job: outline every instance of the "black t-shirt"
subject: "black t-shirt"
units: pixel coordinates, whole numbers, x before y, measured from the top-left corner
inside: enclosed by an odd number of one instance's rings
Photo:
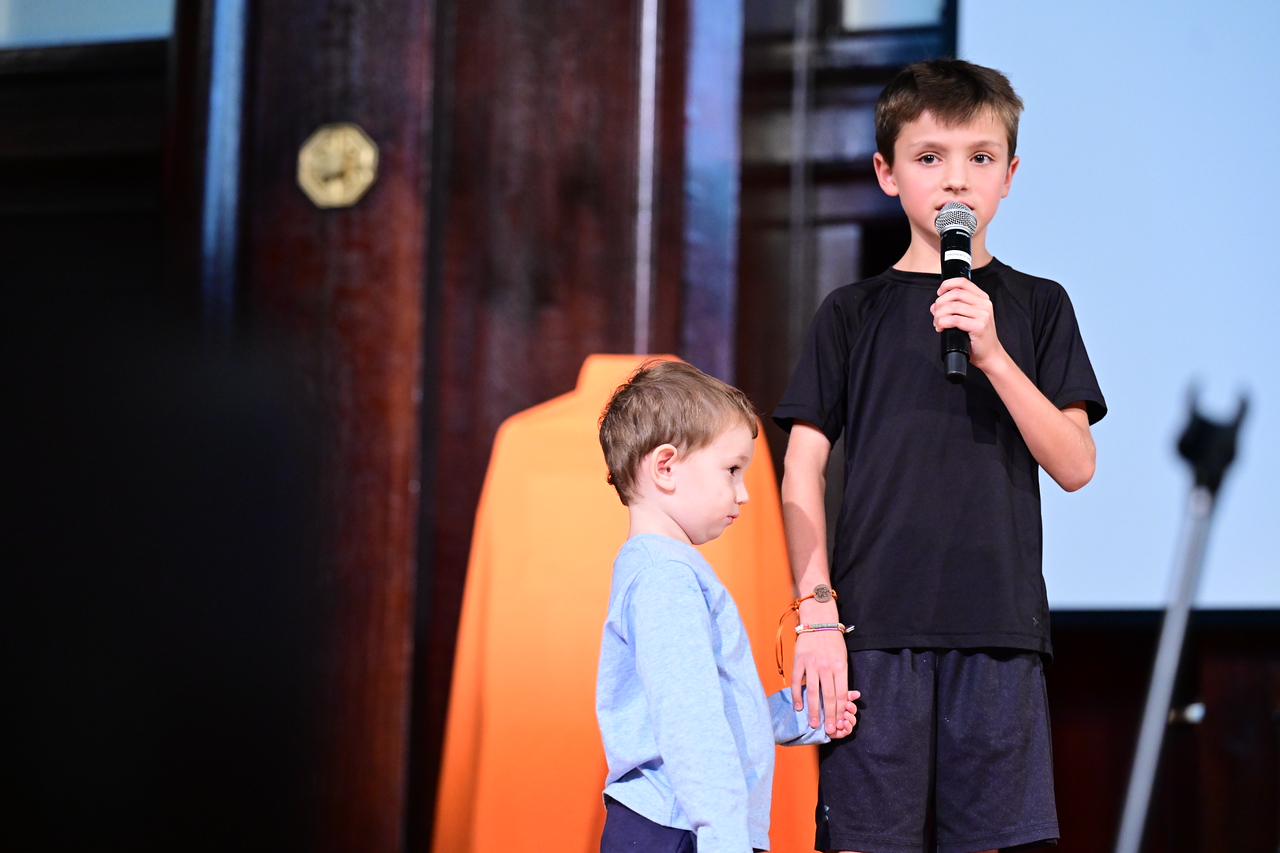
[[[845,435],[844,491],[830,562],[842,620],[856,628],[846,637],[849,649],[1007,647],[1051,654],[1047,598],[1041,568],[1042,537],[1038,467],[1006,408],[983,373],[971,365],[963,385],[947,383],[929,308],[935,300],[940,276],[893,270],[834,291],[817,311],[797,368],[773,418],[787,431],[795,419],[813,423],[833,442]],[[995,260],[973,272],[973,281],[992,298],[997,335],[1012,359],[1056,407],[1084,401],[1092,424],[1107,411],[1065,290],[1053,281],[1027,276]]]

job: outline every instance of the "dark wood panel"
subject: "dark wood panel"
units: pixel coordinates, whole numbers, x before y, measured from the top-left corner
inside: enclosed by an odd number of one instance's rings
[[[245,126],[243,301],[250,335],[279,347],[308,384],[319,423],[323,485],[318,531],[321,555],[314,579],[328,606],[327,638],[321,661],[325,680],[318,791],[320,847],[331,850],[398,851],[403,837],[419,468],[418,407],[430,161],[435,4],[430,0],[284,0],[253,5]],[[296,151],[318,125],[335,121],[356,121],[380,147],[379,178],[366,196],[350,209],[320,210],[295,185]]]
[[[453,60],[441,76],[449,90],[447,174],[442,267],[428,307],[432,331],[427,358],[436,390],[427,405],[434,463],[429,516],[424,516],[422,564],[431,566],[430,587],[421,592],[415,683],[411,850],[429,847],[437,768],[451,676],[455,638],[474,514],[494,434],[505,417],[572,389],[585,356],[597,352],[629,352],[633,346],[634,243],[638,93],[639,3],[634,0],[573,0],[552,4],[526,0],[480,0],[451,5]]]
[[[655,353],[681,353],[682,283],[685,254],[685,150],[688,125],[686,120],[690,42],[690,0],[662,0],[661,7],[658,96],[657,188],[655,193],[654,292],[650,349]]]
[[[1218,630],[1200,640],[1200,694],[1206,706],[1205,720],[1199,727],[1198,755],[1201,777],[1197,792],[1202,835],[1199,850],[1209,853],[1280,850],[1280,631],[1255,628],[1238,631]]]
[[[1200,701],[1205,709],[1202,723],[1174,722],[1168,725],[1143,844],[1145,853],[1191,853],[1195,851],[1273,851],[1280,842],[1280,629],[1276,612],[1206,611],[1194,613],[1173,702],[1175,710]],[[1055,662],[1046,671],[1053,728],[1057,798],[1064,853],[1094,853],[1114,847],[1159,630],[1160,613],[1145,611],[1128,613],[1071,613],[1054,615]]]
[[[1062,837],[1059,850],[1096,853],[1112,849],[1114,842],[1155,647],[1155,621],[1143,618],[1101,626],[1076,623],[1055,615],[1053,629],[1055,660],[1046,671],[1052,725],[1055,763],[1055,784]]]

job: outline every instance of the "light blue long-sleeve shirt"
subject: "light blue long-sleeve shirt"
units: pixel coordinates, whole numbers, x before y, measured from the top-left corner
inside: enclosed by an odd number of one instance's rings
[[[658,824],[695,831],[699,853],[748,853],[752,848],[767,849],[775,742],[791,745],[827,742],[825,728],[810,729],[806,711],[795,711],[787,689],[766,698],[737,606],[706,560],[692,547],[661,535],[641,534],[626,541],[615,561],[597,683],[597,714],[608,764],[605,794]]]

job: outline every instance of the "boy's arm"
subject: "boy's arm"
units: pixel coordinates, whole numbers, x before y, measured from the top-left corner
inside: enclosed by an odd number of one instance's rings
[[[944,281],[939,290],[939,298],[932,307],[935,329],[958,327],[969,334],[971,350],[970,363],[982,370],[1014,420],[1028,448],[1041,467],[1066,491],[1074,491],[1089,483],[1095,471],[1096,452],[1084,403],[1078,401],[1059,410],[1018,367],[998,339],[992,303],[986,293],[966,279],[957,278]]]
[[[798,420],[793,423],[784,460],[784,474],[781,488],[783,513],[789,559],[799,596],[808,596],[818,584],[830,585],[824,496],[827,467],[831,446],[824,433],[812,424]],[[800,685],[805,684],[815,699],[809,703],[809,725],[815,729],[820,725],[819,703],[822,707],[827,735],[835,735],[837,715],[837,697],[846,697],[848,689],[848,652],[841,633],[833,631],[818,631],[799,635],[796,642],[791,679],[792,704],[798,710],[804,707]],[[836,601],[820,602],[810,598],[800,604],[799,617],[805,623],[839,622]]]

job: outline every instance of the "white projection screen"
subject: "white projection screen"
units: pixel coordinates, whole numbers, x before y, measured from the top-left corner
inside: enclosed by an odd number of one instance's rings
[[[1219,495],[1196,605],[1202,608],[1280,608],[1280,273],[1280,79],[1276,59],[1280,36],[1280,2],[1079,2],[1052,4],[1008,0],[959,0],[958,55],[1005,72],[1027,104],[1017,149],[1023,163],[988,235],[994,255],[1022,270],[1061,281],[1071,295],[1111,413],[1093,429],[1098,448],[1098,474],[1084,490],[1068,495],[1044,477],[1045,571],[1051,605],[1060,609],[1160,608],[1168,597],[1192,478],[1173,446],[1187,419],[1188,390],[1198,383],[1202,410],[1215,420],[1229,420],[1241,392],[1251,400],[1236,461]]]

